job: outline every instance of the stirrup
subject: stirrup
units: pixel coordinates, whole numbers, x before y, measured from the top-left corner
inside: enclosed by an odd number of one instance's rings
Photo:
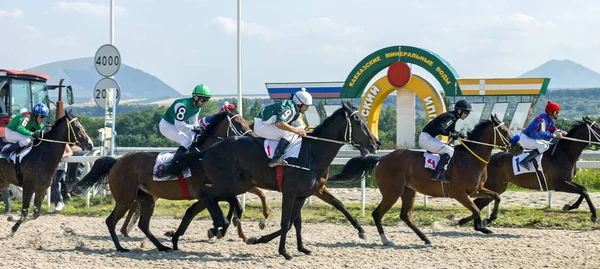
[[[288,164],[289,163],[282,158],[278,158],[280,159],[274,159],[269,163],[269,167],[273,168],[279,166],[287,166]]]
[[[523,160],[519,162],[519,166],[527,170],[530,170],[531,168],[530,162],[532,161],[528,161],[524,162],[526,160]]]

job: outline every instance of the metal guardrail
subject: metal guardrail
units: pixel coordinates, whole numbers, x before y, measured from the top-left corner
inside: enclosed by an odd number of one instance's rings
[[[153,152],[166,152],[170,151],[174,152],[178,149],[174,147],[121,147],[116,149],[120,156],[130,152],[136,151]],[[350,158],[359,156],[360,154],[358,150],[340,150],[336,157],[341,158]],[[600,159],[600,151],[583,151],[580,157],[582,159]],[[379,156],[383,156],[389,154],[395,150],[381,150],[376,154],[373,155]],[[493,153],[494,154],[501,151],[498,150],[494,150]],[[412,150],[423,151],[425,150],[419,149],[414,149]]]
[[[166,152],[170,151],[172,152],[176,151],[176,148],[160,147],[162,148],[140,147],[129,147],[127,148],[121,148],[117,151],[121,154],[123,154],[135,151],[156,152]],[[332,164],[337,165],[344,165],[352,158],[360,155],[359,151],[354,150],[350,151],[347,150],[338,152],[337,157],[333,160]],[[80,163],[92,163],[103,156],[71,156],[66,159],[67,162]],[[580,161],[577,162],[577,168],[585,168],[600,169],[600,161]],[[365,206],[365,196],[366,182],[364,178],[361,181],[361,215],[364,216]],[[582,159],[600,159],[600,152],[594,151],[583,151],[580,157]],[[394,150],[382,150],[375,154],[377,156],[383,156],[392,152]],[[552,206],[552,191],[548,191],[548,205]],[[90,202],[90,193],[88,192],[86,199],[86,203],[89,208]],[[245,207],[245,195],[242,195],[242,207]],[[424,203],[426,206],[428,197],[424,196]],[[490,213],[490,208],[488,205],[488,216]],[[123,155],[115,156],[115,158],[119,158]],[[48,198],[49,196],[50,187],[48,190]],[[500,152],[495,150],[493,153]]]
[[[332,164],[337,165],[345,165],[350,158],[356,157],[361,155],[358,151],[340,151],[337,156],[333,161]],[[94,162],[103,156],[71,156],[66,159],[66,161],[71,163],[88,162]],[[581,161],[581,160],[577,162],[577,168],[600,168],[600,161]],[[590,151],[584,151],[581,156],[582,159],[600,159],[600,152]],[[171,151],[170,148],[147,148],[151,150],[138,150],[143,148],[137,148],[131,151],[145,151],[150,152]],[[383,150],[374,155],[383,156],[393,151],[391,150]],[[154,150],[156,149],[167,149],[165,150]],[[114,158],[118,158],[122,156],[120,155]],[[123,151],[119,152],[122,153]]]

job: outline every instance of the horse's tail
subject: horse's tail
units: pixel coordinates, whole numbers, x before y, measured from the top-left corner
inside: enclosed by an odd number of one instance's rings
[[[204,155],[206,150],[200,152],[194,151],[187,153],[183,154],[179,157],[177,159],[173,159],[169,165],[167,165],[164,171],[166,176],[172,176],[179,175],[187,168],[199,162]]]
[[[345,181],[350,182],[358,180],[370,174],[377,165],[381,157],[379,156],[369,156],[365,157],[356,157],[349,160],[343,168],[341,172],[328,178],[328,181]]]
[[[102,157],[95,161],[91,169],[73,188],[73,192],[76,194],[82,194],[87,192],[90,188],[106,183],[109,173],[114,164],[116,163],[117,159],[110,157]]]

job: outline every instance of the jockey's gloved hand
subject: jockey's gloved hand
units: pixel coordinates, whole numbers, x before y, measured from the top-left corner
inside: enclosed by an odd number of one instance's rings
[[[42,133],[41,131],[37,131],[33,133],[32,136],[33,139],[39,139],[41,137]]]
[[[195,127],[191,130],[194,132],[198,134],[201,134],[202,133],[204,129],[200,126],[193,126]]]
[[[460,132],[453,132],[455,133],[451,133],[450,136],[453,140],[457,140],[459,138],[464,139],[467,137],[465,136]]]

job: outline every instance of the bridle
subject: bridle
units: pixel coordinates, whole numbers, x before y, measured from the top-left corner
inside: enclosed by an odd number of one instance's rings
[[[494,126],[494,143],[492,144],[476,141],[464,139],[459,139],[459,142],[473,155],[479,160],[484,163],[488,165],[488,162],[478,155],[466,145],[463,141],[471,143],[478,144],[491,147],[498,147],[502,149],[506,149],[506,150],[510,149],[511,142],[505,137],[502,134],[499,129],[503,124],[504,126],[504,122],[502,122],[496,126]],[[497,146],[496,144],[497,140],[496,137],[498,136],[500,137],[503,144],[503,146]]]
[[[346,116],[346,122],[347,122],[345,131],[344,136],[344,141],[334,140],[332,139],[322,138],[308,135],[304,137],[310,139],[324,141],[343,145],[348,144],[353,146],[357,146],[357,144],[353,141],[352,140],[352,124],[350,118],[359,112],[358,110],[355,111]]]
[[[237,136],[245,136],[247,133],[252,132],[254,132],[250,129],[249,129],[244,132],[239,131],[233,122],[233,119],[237,117],[241,117],[241,114],[236,114],[232,116],[227,115],[229,125],[227,133],[227,137],[229,137],[230,131]]]
[[[81,144],[78,140],[74,129],[72,126],[73,122],[77,121],[78,120],[75,116],[72,120],[67,120],[67,127],[68,137],[67,141],[54,140],[50,139],[43,138],[44,133],[42,131],[42,137],[41,137],[37,139],[41,142],[32,145],[35,147],[39,146],[42,142],[62,143],[63,144],[73,144],[77,146],[80,146]],[[74,140],[73,142],[71,139],[72,137]],[[83,130],[84,132],[85,134],[85,130]]]

